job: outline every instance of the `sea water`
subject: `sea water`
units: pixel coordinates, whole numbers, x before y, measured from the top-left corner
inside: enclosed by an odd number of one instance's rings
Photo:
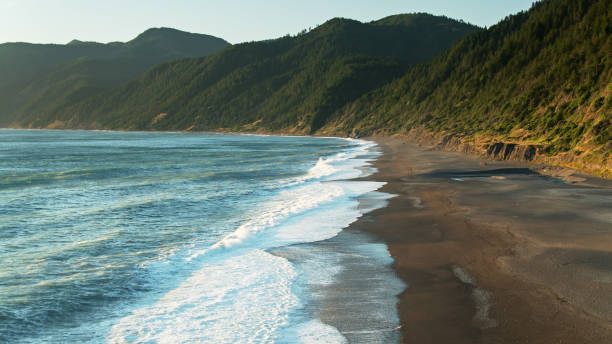
[[[308,263],[275,252],[333,238],[344,228],[374,207],[360,207],[359,197],[383,200],[390,196],[374,192],[384,184],[379,182],[349,180],[371,173],[370,163],[378,153],[374,143],[351,139],[183,133],[0,130],[0,342],[21,343],[73,342],[86,343],[240,343],[345,342],[347,337],[334,327],[318,319],[312,305],[316,298],[310,285],[330,283],[342,268],[337,252],[309,249]],[[381,258],[381,268],[391,264],[385,246],[368,246],[372,255]],[[391,328],[398,318],[393,310],[386,316]],[[389,295],[385,306],[394,305],[393,295]]]

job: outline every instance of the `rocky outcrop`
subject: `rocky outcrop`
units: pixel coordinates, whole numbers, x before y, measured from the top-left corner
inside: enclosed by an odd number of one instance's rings
[[[604,178],[612,179],[612,158],[605,161],[590,161],[583,155],[579,155],[574,152],[564,152],[551,155],[546,152],[546,146],[497,141],[493,138],[482,137],[476,138],[472,136],[453,133],[438,133],[430,131],[422,127],[416,127],[400,135],[409,141],[422,145],[431,146],[441,150],[456,152],[484,157],[493,160],[509,160],[534,163],[573,169]]]
[[[497,143],[490,144],[486,151],[486,157],[497,160],[508,160],[529,161],[533,161],[537,154],[542,151],[542,147],[533,145],[522,145],[511,143],[495,142]]]

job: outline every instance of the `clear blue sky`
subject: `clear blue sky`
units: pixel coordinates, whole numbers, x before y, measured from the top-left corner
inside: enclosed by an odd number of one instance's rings
[[[225,39],[232,43],[273,38],[288,34],[294,34],[305,28],[314,27],[333,17],[343,17],[366,21],[370,21],[394,14],[416,12],[426,12],[464,20],[480,26],[491,26],[506,16],[529,8],[533,0],[316,0],[291,1],[273,0],[220,0],[216,1],[208,0],[0,0],[0,42],[66,43],[74,39],[104,42],[129,40],[150,27],[171,27],[191,32],[211,34]]]

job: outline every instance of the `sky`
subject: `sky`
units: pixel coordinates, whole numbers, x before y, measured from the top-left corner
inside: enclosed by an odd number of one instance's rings
[[[491,26],[508,15],[528,9],[534,0],[336,0],[304,0],[300,1],[276,0],[108,0],[0,0],[0,42],[66,43],[74,39],[99,42],[128,41],[147,29],[153,27],[170,27],[191,32],[208,34],[223,38],[231,43],[237,43],[275,38],[288,34],[295,34],[304,29],[313,28],[334,17],[344,17],[367,22],[398,13],[425,12],[463,20],[481,26]]]

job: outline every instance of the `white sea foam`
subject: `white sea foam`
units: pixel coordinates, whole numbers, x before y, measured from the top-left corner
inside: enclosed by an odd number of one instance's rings
[[[320,157],[316,164],[310,169],[304,179],[318,178],[329,175],[339,170],[333,166],[329,163],[333,160]]]
[[[360,207],[357,197],[380,188],[384,183],[345,180],[364,175],[363,167],[368,166],[370,157],[358,157],[364,154],[372,154],[373,143],[360,141],[361,145],[356,149],[321,158],[306,174],[287,184],[287,188],[262,206],[257,216],[239,226],[235,231],[210,247],[193,251],[181,264],[201,266],[181,284],[150,304],[134,310],[130,315],[119,320],[112,328],[107,339],[112,343],[144,342],[219,343],[265,343],[269,342],[342,343],[347,341],[338,330],[313,318],[296,324],[289,323],[290,313],[301,306],[300,288],[295,287],[297,272],[288,260],[266,253],[268,249],[295,244],[324,240],[334,236],[364,213],[377,206]],[[287,333],[291,333],[297,338],[278,338]],[[385,194],[379,194],[381,201],[389,197]]]
[[[257,343],[273,342],[276,338],[276,330],[280,327],[287,325],[288,314],[291,309],[299,305],[299,298],[290,290],[296,273],[293,267],[286,259],[274,256],[261,250],[252,250],[247,253],[205,265],[179,286],[151,305],[136,310],[113,326],[108,337],[109,343],[151,342],[166,343]]]
[[[297,183],[301,183],[305,181],[327,177],[334,180],[345,179],[350,179],[368,175],[376,171],[373,169],[368,173],[364,173],[364,168],[370,166],[370,159],[380,154],[375,150],[376,144],[372,142],[362,140],[358,141],[351,139],[345,139],[352,142],[359,142],[360,145],[350,151],[341,152],[329,157],[320,157],[315,165],[303,176],[292,181],[289,185],[293,185]],[[368,153],[372,157],[357,158],[360,156]]]
[[[307,344],[334,343],[347,343],[346,338],[334,327],[327,325],[316,319],[314,319],[296,326],[296,342]]]

